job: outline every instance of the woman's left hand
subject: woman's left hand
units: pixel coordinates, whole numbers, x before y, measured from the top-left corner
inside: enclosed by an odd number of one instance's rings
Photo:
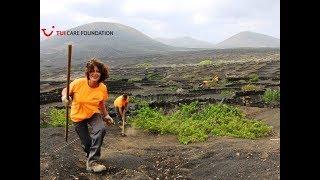
[[[104,118],[108,126],[109,125],[114,124],[114,120],[108,115],[104,116]]]

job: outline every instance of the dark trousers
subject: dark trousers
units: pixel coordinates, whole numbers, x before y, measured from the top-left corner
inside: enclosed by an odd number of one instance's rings
[[[101,154],[102,153],[100,153],[103,140],[104,137],[106,133],[106,128],[102,118],[100,114],[99,113],[95,113],[92,117],[89,118],[79,122],[75,123],[75,129],[81,141],[83,150],[87,153],[88,162],[92,162],[96,161],[100,158]],[[88,128],[88,123],[92,128],[91,136],[90,136]]]

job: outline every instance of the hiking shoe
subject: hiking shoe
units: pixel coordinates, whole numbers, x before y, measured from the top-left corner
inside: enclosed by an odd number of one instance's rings
[[[94,162],[88,163],[87,161],[87,166],[86,170],[92,172],[90,171],[96,172],[100,172],[106,170],[106,166],[105,166],[101,164],[96,163],[98,162]]]

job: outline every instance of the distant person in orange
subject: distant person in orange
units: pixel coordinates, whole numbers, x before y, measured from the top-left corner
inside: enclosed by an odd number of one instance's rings
[[[127,94],[124,94],[116,98],[114,102],[114,106],[116,110],[118,118],[118,124],[121,124],[123,117],[125,120],[125,114],[127,111],[128,106],[129,98]]]
[[[92,59],[87,62],[85,70],[85,77],[76,79],[70,83],[69,94],[70,94],[69,101],[67,99],[67,90],[65,87],[62,92],[62,102],[66,105],[71,105],[70,119],[72,120],[75,125],[75,129],[81,141],[83,150],[86,152],[87,156],[86,168],[88,171],[99,172],[106,170],[105,166],[96,162],[100,157],[100,152],[103,140],[106,133],[106,128],[104,122],[105,121],[109,122],[109,124],[113,123],[113,119],[109,115],[104,102],[108,99],[108,91],[106,85],[102,83],[103,81],[109,77],[108,67],[96,59]],[[92,127],[91,138],[88,129],[88,123]]]

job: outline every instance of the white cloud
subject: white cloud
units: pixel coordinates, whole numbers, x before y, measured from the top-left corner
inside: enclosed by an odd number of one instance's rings
[[[83,13],[76,12],[69,14],[70,18],[74,23],[83,24],[93,22],[113,22],[118,23],[118,20],[116,18],[112,17],[104,18],[106,17],[96,17],[85,14]]]
[[[151,20],[142,18],[140,19],[136,19],[139,21],[145,24],[153,29],[157,31],[161,31],[165,30],[166,26],[167,26],[166,23],[158,20]]]
[[[229,0],[200,0],[202,1],[196,0],[184,0],[186,1],[181,0],[177,5],[178,8],[182,10],[180,11],[195,13],[211,13],[211,14],[215,12],[221,8],[221,7],[226,5]]]
[[[62,1],[62,5],[58,0],[57,3],[52,1],[45,0],[41,0],[40,5],[40,15],[44,16],[52,14],[55,14],[63,12],[67,10],[66,7],[66,6]]]
[[[121,23],[119,19],[119,23],[127,25],[134,28],[152,38],[153,38],[160,35],[161,36],[163,36],[165,32],[167,34],[165,35],[170,34],[170,31],[168,30],[169,26],[170,25],[166,22],[160,20],[154,19],[150,19],[142,17],[129,17],[131,18],[123,19],[122,19]]]
[[[168,13],[173,11],[175,7],[174,7],[170,1],[165,0],[159,1],[141,0],[129,0],[125,1],[122,7],[122,11],[128,14],[145,13]]]
[[[185,17],[186,22],[190,21],[197,25],[200,24],[204,24],[209,23],[211,18],[218,16],[222,8],[227,8],[230,0],[200,0],[202,1],[196,0],[174,0],[176,1],[168,0],[155,1],[145,0],[126,0],[123,4],[121,9],[126,15],[131,16],[137,17],[144,16],[160,17],[175,18],[175,16]]]
[[[54,25],[61,30],[72,28],[79,25],[96,21],[117,22],[116,18],[112,17],[108,17],[98,16],[96,17],[86,13],[81,12],[78,10],[74,9],[74,6],[87,6],[87,5],[99,7],[103,3],[109,2],[109,0],[54,0],[56,1],[48,0],[40,0],[40,18],[41,28],[48,28]]]
[[[258,21],[249,19],[247,20],[239,20],[238,24],[239,28],[244,29],[251,30],[253,31],[258,28],[264,25],[265,23],[261,21]]]
[[[103,2],[103,0],[54,0],[56,1],[48,0],[40,0],[40,14],[43,15],[49,15],[68,12],[71,6],[78,4],[92,4],[97,5]]]
[[[197,13],[193,15],[192,18],[193,23],[199,25],[197,24],[202,24],[210,22],[210,20],[208,16],[201,14]]]
[[[77,3],[92,4],[98,4],[104,2],[103,0],[67,0],[68,2],[74,4],[72,3]]]
[[[200,0],[202,1],[196,0],[174,0],[176,1],[168,0],[155,1],[145,0],[126,0],[123,4],[122,9],[125,13],[129,14],[150,13],[154,14],[163,13],[190,13],[208,11],[210,10],[213,11],[226,3],[227,0],[222,1],[220,0]]]
[[[50,29],[53,24],[60,29],[67,29],[87,23],[96,21],[115,22],[130,26],[146,34],[151,37],[171,37],[187,35],[197,37],[201,40],[207,40],[211,39],[216,41],[245,30],[260,32],[275,36],[279,36],[280,32],[280,0],[263,0],[259,1],[253,0],[173,0],[124,0],[120,1],[102,0],[57,0],[53,1],[49,0],[40,0],[40,17],[41,27]]]

